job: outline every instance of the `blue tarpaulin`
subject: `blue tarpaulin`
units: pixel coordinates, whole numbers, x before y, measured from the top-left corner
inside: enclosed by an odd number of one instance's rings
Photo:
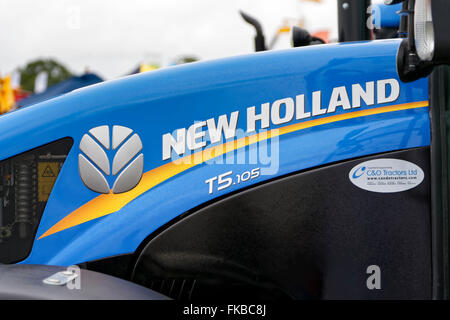
[[[18,108],[25,107],[50,99],[69,92],[79,88],[80,88],[97,83],[104,81],[100,77],[95,74],[89,73],[80,76],[75,76],[54,85],[50,87],[45,91],[39,94],[34,94],[28,97],[17,102]]]

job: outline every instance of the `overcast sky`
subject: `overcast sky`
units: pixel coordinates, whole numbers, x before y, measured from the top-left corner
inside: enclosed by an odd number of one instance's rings
[[[262,24],[268,41],[286,18],[296,19],[304,18],[306,27],[312,32],[327,29],[332,30],[332,37],[336,37],[337,21],[336,0],[322,0],[323,4],[305,3],[299,0],[0,0],[0,70],[2,74],[8,73],[34,59],[42,57],[52,57],[63,63],[74,73],[83,73],[86,67],[104,77],[110,79],[123,75],[135,68],[141,62],[156,62],[166,66],[179,55],[194,55],[202,59],[210,59],[253,52],[254,30],[242,20],[237,11],[241,9],[258,18]],[[281,38],[277,48],[289,47],[289,40],[287,34]]]

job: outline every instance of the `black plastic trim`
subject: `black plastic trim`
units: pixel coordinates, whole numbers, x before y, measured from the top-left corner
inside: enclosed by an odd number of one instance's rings
[[[160,280],[195,279],[202,288],[210,288],[200,294],[193,294],[194,299],[204,298],[232,292],[236,294],[260,294],[264,297],[320,298],[381,299],[431,299],[431,253],[429,147],[409,150],[344,162],[278,179],[230,196],[200,209],[162,231],[147,244],[139,258],[132,277],[138,283],[151,285]],[[399,193],[391,194],[371,193],[356,187],[348,180],[348,171],[363,160],[375,159],[384,157],[407,160],[417,164],[424,170],[425,180],[416,188]],[[368,291],[365,285],[365,272],[366,264],[373,261],[381,264],[385,276],[384,291]]]

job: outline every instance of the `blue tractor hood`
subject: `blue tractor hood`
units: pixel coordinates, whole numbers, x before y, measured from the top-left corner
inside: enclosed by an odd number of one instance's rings
[[[65,137],[71,137],[74,142],[52,191],[39,226],[31,253],[24,263],[69,265],[132,252],[154,231],[186,211],[221,196],[282,175],[339,161],[389,151],[430,145],[430,129],[428,113],[428,79],[406,84],[397,79],[396,55],[400,40],[385,40],[371,42],[322,45],[278,51],[264,52],[211,61],[199,62],[152,71],[90,86],[0,117],[0,160],[4,159]],[[132,190],[119,194],[99,194],[84,186],[79,173],[80,142],[86,133],[100,126],[121,126],[129,128],[141,137],[144,160],[142,181]],[[205,180],[237,167],[243,170],[261,169],[261,176],[256,180],[234,185],[222,191],[211,193]],[[270,149],[264,161],[228,161],[227,157],[241,153],[245,160],[253,150]],[[231,149],[211,153],[212,148],[225,146]],[[229,128],[221,132],[219,126]],[[107,181],[113,183],[113,175]],[[201,157],[193,162],[196,155]]]

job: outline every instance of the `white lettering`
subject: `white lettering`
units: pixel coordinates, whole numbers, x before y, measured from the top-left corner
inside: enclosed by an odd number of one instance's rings
[[[352,108],[351,107],[347,91],[344,85],[343,87],[338,87],[333,89],[332,94],[327,112],[329,113],[333,113],[337,110],[335,109],[339,106],[342,106],[344,110],[348,110]]]
[[[271,109],[271,119],[273,124],[277,125],[281,124],[286,123],[292,120],[294,116],[295,107],[294,106],[294,100],[291,98],[284,98],[286,99],[281,99],[274,102]],[[280,110],[282,105],[286,106],[285,107],[285,113],[284,117],[280,117]]]
[[[375,103],[375,85],[374,81],[370,82],[366,82],[366,90],[364,90],[360,84],[353,84],[352,87],[352,107],[355,108],[361,107],[361,100],[363,100],[367,106],[374,105]]]
[[[311,117],[311,113],[309,112],[305,112],[305,95],[303,94],[296,96],[296,119],[298,120],[307,118]]]
[[[212,144],[222,141],[222,132],[224,135],[226,140],[235,137],[236,133],[237,124],[239,113],[239,111],[231,112],[230,121],[228,121],[227,115],[223,115],[219,116],[216,127],[215,118],[207,119],[207,123],[209,134],[210,139]]]
[[[400,94],[400,87],[399,82],[395,79],[389,79],[385,80],[381,80],[377,82],[377,103],[379,104],[392,102],[398,99],[398,98]],[[388,84],[389,85],[391,89],[390,96],[386,97],[387,92],[386,88]]]
[[[201,129],[202,128],[206,125],[206,121],[203,121],[195,123],[193,125],[189,127],[187,134],[186,140],[188,148],[192,150],[198,149],[203,147],[206,146],[206,141],[201,138],[205,137],[206,133],[205,131],[197,131],[197,129]],[[197,142],[198,139],[201,139],[200,142]]]
[[[269,127],[270,123],[270,105],[269,103],[265,103],[261,105],[261,114],[256,115],[256,107],[254,106],[247,109],[247,132],[255,132],[256,130],[256,121],[261,121],[261,128],[263,129]]]
[[[313,98],[312,111],[312,115],[315,116],[322,115],[326,113],[328,111],[325,109],[321,109],[321,91],[317,91],[313,92]]]
[[[185,153],[186,141],[186,130],[187,129],[183,128],[182,129],[178,129],[176,132],[177,137],[176,139],[169,133],[163,135],[163,160],[171,159],[172,155],[172,149],[179,155],[183,154]]]

